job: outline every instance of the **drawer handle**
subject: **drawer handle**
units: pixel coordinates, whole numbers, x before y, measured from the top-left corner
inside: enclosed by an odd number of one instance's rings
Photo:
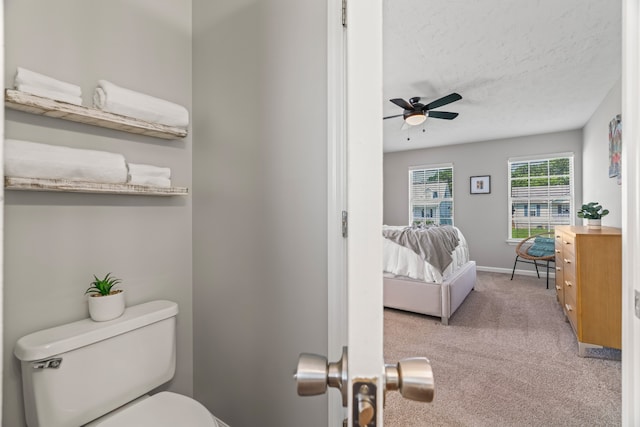
[[[563,241],[566,245],[570,245],[572,243],[568,241]]]
[[[556,290],[560,291],[562,288],[561,286],[556,286]]]
[[[569,304],[565,304],[566,309],[570,312],[573,311],[573,306],[572,308]]]
[[[571,264],[571,260],[567,259],[564,259],[564,262],[568,264]]]
[[[562,271],[561,267],[556,267],[556,271]]]
[[[566,282],[565,280],[565,284],[569,287],[570,287],[572,286],[572,282],[571,282],[567,280]]]
[[[561,252],[558,248],[557,250],[556,248],[555,253],[560,253]]]

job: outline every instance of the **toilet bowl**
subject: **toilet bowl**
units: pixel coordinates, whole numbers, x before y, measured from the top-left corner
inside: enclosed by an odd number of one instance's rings
[[[177,304],[170,301],[154,301],[127,308],[122,316],[111,321],[97,322],[87,319],[33,333],[18,340],[13,354],[21,361],[21,367],[26,420],[29,427],[64,427],[73,426],[126,427],[229,427],[214,416],[201,404],[192,398],[172,392],[164,391],[149,396],[149,392],[174,377],[176,362],[176,328]]]

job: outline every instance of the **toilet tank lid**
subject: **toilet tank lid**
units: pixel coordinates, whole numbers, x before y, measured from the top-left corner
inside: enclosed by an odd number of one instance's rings
[[[163,300],[157,300],[125,308],[125,313],[116,319],[103,322],[97,322],[90,319],[86,319],[32,333],[19,339],[15,346],[14,353],[17,358],[23,361],[32,361],[44,359],[104,340],[177,315],[178,311],[178,306],[175,302]]]

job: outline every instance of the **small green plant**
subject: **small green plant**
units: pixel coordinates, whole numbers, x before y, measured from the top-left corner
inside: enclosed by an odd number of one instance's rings
[[[112,273],[108,273],[103,279],[99,279],[94,275],[95,281],[91,282],[91,286],[86,290],[85,294],[90,294],[93,296],[105,296],[117,291],[112,290],[114,287],[121,283],[120,279],[114,277],[110,277]]]
[[[577,213],[578,218],[592,219],[600,219],[608,214],[610,210],[603,209],[601,205],[597,202],[590,202],[590,203],[582,205],[581,209]]]

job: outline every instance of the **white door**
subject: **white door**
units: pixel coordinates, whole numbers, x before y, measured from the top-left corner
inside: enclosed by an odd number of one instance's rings
[[[405,385],[399,388],[400,374],[396,361],[384,367],[383,351],[382,232],[382,0],[348,0],[345,29],[340,19],[342,12],[342,0],[331,0],[329,4],[329,45],[328,112],[329,206],[328,221],[329,237],[329,353],[331,364],[323,355],[301,354],[296,375],[299,393],[303,395],[323,394],[328,386],[340,388],[340,392],[331,391],[329,398],[329,426],[347,425],[352,426],[383,426],[383,404],[385,391],[401,389],[404,395],[412,394],[413,399],[429,401],[432,397],[433,378],[427,360],[423,358],[402,361]],[[347,229],[342,229],[342,210],[348,212]]]

